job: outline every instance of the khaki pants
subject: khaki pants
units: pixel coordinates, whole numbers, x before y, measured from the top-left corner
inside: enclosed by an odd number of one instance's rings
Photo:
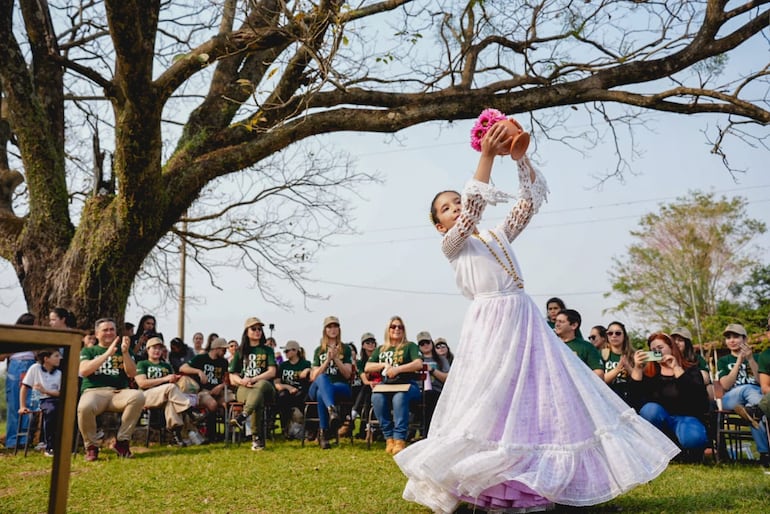
[[[239,386],[237,392],[237,401],[244,403],[244,407],[243,414],[247,416],[251,415],[251,433],[255,435],[261,435],[262,431],[263,411],[265,402],[272,400],[274,393],[274,389],[272,383],[266,380],[261,380],[252,387]]]
[[[165,383],[143,391],[145,399],[144,407],[149,408],[154,408],[165,407],[164,411],[166,422],[166,428],[171,429],[185,425],[182,413],[188,410],[191,405],[189,400],[174,383]]]
[[[106,411],[122,413],[121,424],[116,439],[120,441],[130,441],[132,434],[141,415],[145,399],[142,391],[131,389],[115,389],[108,387],[86,389],[79,400],[77,411],[79,428],[86,448],[100,445],[101,441],[97,437],[97,430],[96,417]]]

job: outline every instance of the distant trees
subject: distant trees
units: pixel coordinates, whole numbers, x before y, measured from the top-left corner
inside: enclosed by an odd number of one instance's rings
[[[654,329],[684,325],[694,329],[696,320],[700,322],[705,340],[718,339],[725,324],[738,320],[748,324],[747,310],[766,306],[768,302],[760,297],[770,285],[764,282],[769,269],[760,266],[757,253],[752,244],[756,236],[766,231],[765,223],[747,216],[745,199],[737,197],[731,199],[698,192],[694,192],[669,205],[661,205],[658,212],[645,215],[639,223],[640,229],[631,233],[635,240],[625,256],[616,258],[610,271],[612,294],[621,300],[613,310],[627,313]]]

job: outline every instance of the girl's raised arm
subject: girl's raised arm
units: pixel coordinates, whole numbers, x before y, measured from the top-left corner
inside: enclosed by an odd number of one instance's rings
[[[517,161],[520,187],[519,192],[519,198],[503,222],[502,227],[509,242],[516,238],[528,224],[533,216],[538,210],[547,197],[549,191],[544,177],[532,164],[526,155]]]

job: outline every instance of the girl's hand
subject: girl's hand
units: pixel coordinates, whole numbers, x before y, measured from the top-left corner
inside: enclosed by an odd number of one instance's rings
[[[676,358],[672,355],[664,355],[661,359],[660,364],[665,367],[674,369],[673,368],[679,365],[679,364]]]
[[[482,155],[491,156],[496,156],[502,154],[508,154],[512,140],[512,136],[508,135],[507,130],[505,125],[501,123],[496,123],[487,132],[482,141]]]
[[[643,368],[646,362],[646,357],[645,356],[646,352],[643,350],[637,350],[634,354],[634,367],[639,368]]]

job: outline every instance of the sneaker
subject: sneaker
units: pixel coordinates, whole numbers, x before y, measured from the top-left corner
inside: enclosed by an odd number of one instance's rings
[[[35,446],[35,450],[38,451],[42,451],[46,449],[46,443],[44,442],[40,442]]]
[[[85,460],[88,462],[92,462],[98,460],[99,450],[100,449],[96,446],[89,446],[86,451],[86,453]]]
[[[197,426],[205,422],[207,418],[207,414],[201,412],[195,408],[191,407],[187,412],[191,422]]]
[[[341,424],[339,414],[336,406],[333,405],[328,407],[329,421],[329,426],[331,433],[335,433],[339,429]]]
[[[350,418],[353,420],[357,419],[360,416],[358,412],[354,408],[351,412],[351,414]]]
[[[230,419],[230,425],[238,428],[242,430],[244,429],[244,425],[247,418],[247,416],[242,413],[235,417]]]
[[[756,419],[748,412],[747,408],[742,405],[736,405],[733,410],[737,414],[742,418],[750,423],[754,429],[759,429],[759,421]]]
[[[251,449],[253,451],[260,451],[264,449],[265,448],[265,444],[263,440],[262,439],[258,437],[254,437],[252,440],[252,444]]]
[[[44,456],[49,457],[53,457],[54,455],[54,450],[52,449],[46,449],[44,453]]]
[[[761,466],[766,469],[770,468],[770,453],[760,453],[760,456],[759,461]]]
[[[176,429],[171,431],[172,436],[171,437],[171,445],[178,447],[186,447],[187,445],[184,440],[182,434],[181,429]]]
[[[113,448],[117,453],[120,458],[132,458],[133,455],[130,450],[128,441],[116,441]]]

